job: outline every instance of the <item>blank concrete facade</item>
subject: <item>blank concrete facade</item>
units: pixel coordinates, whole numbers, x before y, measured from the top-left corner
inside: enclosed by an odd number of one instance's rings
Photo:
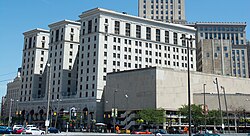
[[[113,73],[108,74],[107,80],[107,84],[106,89],[104,93],[105,102],[105,112],[110,112],[112,107],[114,106],[118,108],[118,111],[131,110],[141,110],[147,108],[162,108],[166,110],[176,110],[182,106],[182,105],[187,104],[187,71],[182,71],[165,68],[154,67],[152,68],[148,68],[137,70],[126,71]],[[208,74],[196,72],[191,72],[191,103],[200,104],[201,99],[203,99],[203,96],[198,97],[193,94],[203,93],[203,84],[206,84],[206,93],[211,94],[218,94],[214,82],[217,77],[219,86],[223,86],[226,90],[226,94],[230,94],[232,95],[237,93],[250,95],[249,91],[250,85],[250,79],[216,75],[212,74]],[[229,99],[228,102],[234,107],[243,106],[250,102],[245,101],[241,101],[242,103],[236,102],[240,99]],[[209,104],[210,109],[218,109],[218,103],[214,102]],[[126,100],[125,95],[128,94],[128,106],[125,105]],[[214,96],[213,100],[218,97],[215,95]],[[248,107],[247,110],[250,110]],[[235,105],[233,104],[238,103]]]
[[[185,0],[138,0],[138,11],[139,17],[140,17],[157,20],[165,22],[177,23],[182,24],[186,23],[185,10]]]

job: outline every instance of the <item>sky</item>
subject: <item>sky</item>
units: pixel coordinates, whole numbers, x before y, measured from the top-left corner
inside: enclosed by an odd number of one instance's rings
[[[0,97],[6,94],[7,87],[7,83],[16,77],[17,70],[21,65],[22,61],[23,37],[23,32],[38,28],[49,29],[48,25],[65,19],[74,20],[78,20],[81,13],[87,10],[98,7],[112,10],[120,12],[127,12],[128,14],[137,16],[138,12],[138,0],[0,0],[0,48]],[[187,22],[246,22],[250,25],[250,0],[229,0],[186,0],[185,4],[186,18]],[[250,40],[250,27],[249,25],[246,30],[248,40]]]

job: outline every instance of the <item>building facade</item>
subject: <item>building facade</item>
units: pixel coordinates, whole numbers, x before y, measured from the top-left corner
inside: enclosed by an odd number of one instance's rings
[[[79,60],[78,87],[79,97],[86,99],[86,104],[90,107],[94,106],[95,111],[93,112],[94,116],[99,117],[101,112],[98,103],[100,103],[103,96],[102,93],[106,83],[106,77],[108,72],[114,72],[155,66],[172,68],[182,70],[187,70],[187,54],[186,41],[181,39],[182,36],[190,37],[190,36],[194,37],[195,29],[177,24],[171,24],[138,17],[98,8],[81,13],[80,17],[81,19],[81,33],[80,37]],[[191,71],[196,71],[196,47],[194,41],[188,41],[190,45],[190,67]]]
[[[50,64],[50,82],[49,82],[51,94],[51,100],[64,99],[69,98],[73,98],[77,93],[77,74],[78,65],[77,60],[79,44],[80,23],[78,22],[68,20],[64,20],[49,25],[50,31],[49,56],[48,61]]]
[[[195,29],[190,27],[177,24],[167,23],[157,21],[138,17],[99,8],[96,8],[91,10],[83,12],[80,16],[81,20],[77,21],[64,20],[49,25],[50,31],[40,30],[34,30],[25,33],[25,46],[23,58],[22,85],[19,105],[24,119],[28,122],[39,122],[42,126],[46,117],[47,103],[47,96],[50,91],[50,96],[52,110],[57,112],[70,111],[72,107],[80,114],[82,114],[82,121],[85,126],[90,125],[94,121],[103,122],[103,91],[105,87],[107,73],[157,66],[171,68],[179,70],[187,70],[187,42],[190,46],[190,71],[196,71],[196,48],[195,41],[185,41],[180,38],[184,36],[189,37],[195,37]],[[26,72],[32,70],[32,73],[37,72],[40,80],[34,83],[41,84],[41,88],[32,88],[33,82],[29,80],[33,75]],[[39,47],[41,43],[45,43],[44,49]],[[45,42],[38,40],[43,38],[45,35]],[[36,61],[31,61],[32,57],[37,58]],[[30,43],[35,45],[31,47],[27,46]],[[34,49],[34,55],[30,56],[26,54],[32,54]],[[33,39],[38,39],[34,44]],[[39,69],[37,71],[30,68]],[[53,122],[56,120],[52,117]]]
[[[214,74],[223,75],[232,76],[232,68],[231,64],[232,58],[231,52],[232,54],[232,46],[230,41],[229,40],[207,39],[202,39],[197,45],[197,67],[197,71],[201,71],[205,73],[210,73]]]
[[[124,128],[126,123],[130,127],[135,124],[134,120],[131,117],[135,111],[151,108],[156,109],[163,108],[168,114],[171,110],[173,113],[183,106],[188,104],[187,77],[187,71],[181,71],[167,68],[153,67],[152,68],[148,68],[136,70],[122,71],[108,74],[107,79],[107,84],[104,93],[105,102],[104,107],[104,111],[107,116],[112,114],[112,108],[117,108],[118,114],[117,120],[118,120]],[[216,110],[219,108],[218,103],[218,98],[216,84],[213,83],[217,77],[218,85],[224,87],[227,96],[228,108],[229,112],[244,107],[247,113],[250,109],[248,105],[250,101],[246,101],[249,95],[250,79],[246,78],[240,78],[196,72],[191,72],[190,76],[191,82],[191,104],[203,104],[204,100],[204,84],[206,84],[205,95],[207,97],[206,102],[210,110]],[[223,111],[226,111],[225,106],[223,92],[220,90],[220,99]],[[178,124],[182,126],[180,116],[176,115],[172,115]],[[113,122],[112,118],[108,118],[105,123]],[[128,113],[127,119],[124,115]],[[167,122],[163,126],[168,126]]]
[[[200,22],[192,24],[188,24],[188,26],[192,26],[196,28],[197,29],[196,36],[196,43],[204,43],[209,44],[206,42],[201,42],[201,40],[207,39],[211,40],[210,44],[211,44],[215,43],[211,41],[218,40],[224,41],[226,40],[230,41],[230,45],[232,46],[231,51],[232,56],[231,66],[232,72],[230,75],[238,77],[244,77],[244,78],[248,77],[248,61],[246,56],[247,54],[247,50],[245,49],[246,45],[246,23],[240,23],[242,22],[237,23],[233,22]],[[197,70],[203,72],[201,68],[202,66],[204,69],[203,63],[197,61]],[[205,59],[208,57],[199,58],[203,56],[197,56],[197,60]],[[211,57],[215,58],[217,57],[215,56],[219,54],[215,52]],[[224,51],[224,47],[220,49],[217,47],[220,51]],[[240,53],[236,54],[234,53],[237,49]],[[221,61],[221,64],[218,65],[224,65],[223,63],[225,62]],[[216,48],[211,45],[208,47],[214,48]],[[228,75],[228,73],[224,73],[224,75]],[[206,47],[202,48],[200,49],[206,49]],[[226,71],[226,69],[222,70],[220,71]],[[216,70],[216,67],[212,68]],[[225,52],[223,55],[226,56]],[[202,46],[206,46],[204,45],[199,45]],[[214,49],[210,49],[208,50],[212,50]],[[236,56],[239,55],[241,56]],[[239,65],[241,66],[236,66]]]
[[[21,113],[18,111],[20,111],[18,106],[20,95],[19,97],[20,93],[21,78],[20,76],[21,68],[19,68],[17,74],[17,75],[14,80],[8,83],[7,86],[7,92],[5,98],[6,102],[5,100],[5,109],[4,107],[5,111],[4,110],[3,115],[5,118],[8,117],[10,112],[11,112],[11,117],[17,115],[15,114]],[[11,107],[11,111],[10,109]]]
[[[45,87],[46,76],[46,72],[44,72],[46,67],[48,57],[49,39],[49,31],[42,29],[33,29],[35,30],[28,31],[24,33],[24,41],[23,54],[22,61],[21,82],[20,98],[20,102],[31,101],[34,99],[40,99],[44,98],[46,93],[45,92],[46,88]]]
[[[157,20],[165,22],[177,23],[182,24],[186,23],[185,10],[185,0],[138,0],[138,11],[139,17],[140,17]]]

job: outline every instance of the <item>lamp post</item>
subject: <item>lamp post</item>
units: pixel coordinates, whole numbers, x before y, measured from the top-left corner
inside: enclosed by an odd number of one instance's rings
[[[12,102],[15,100],[11,99],[10,98],[10,103],[9,114],[8,127],[10,127],[11,121],[11,116],[12,106]]]
[[[206,131],[206,113],[207,115],[206,111],[207,113],[206,106],[206,102],[205,97],[206,99],[205,94],[206,91],[205,90],[206,84],[203,84],[204,96],[204,108],[203,106],[204,110],[204,121],[205,133]]]
[[[47,72],[47,84],[46,82],[47,87],[46,87],[48,95],[47,98],[47,111],[46,116],[45,127],[46,125],[45,133],[48,134],[49,119],[49,111],[50,107],[49,109],[50,105],[50,65],[48,62],[47,67],[48,71]]]
[[[224,123],[223,119],[221,105],[220,98],[219,87],[217,78],[215,78],[215,80],[214,84],[218,85],[217,86],[218,100],[219,107],[221,119],[222,129],[224,134],[224,125],[223,121]]]
[[[185,36],[180,38],[186,41],[185,42],[187,46],[187,64],[188,80],[188,89],[187,87],[188,91],[188,103],[189,119],[189,136],[193,135],[192,134],[191,123],[191,97],[190,82],[190,65],[189,67],[190,63],[190,60],[189,55],[190,57],[189,52],[189,43],[192,43],[193,40],[196,40],[192,38],[192,35],[190,35],[190,38],[186,38]]]
[[[224,95],[225,105],[227,117],[228,131],[230,133],[229,118],[228,110],[226,97],[225,93],[225,89],[222,85],[221,88],[223,91]]]
[[[57,108],[56,115],[55,126],[54,124],[55,128],[56,128],[58,117],[59,113],[58,115],[59,109],[59,102],[63,101],[61,100],[63,99],[57,99]]]
[[[128,104],[128,95],[127,94],[125,95],[126,101],[126,112],[125,110],[126,114],[125,116],[126,120],[125,119],[126,123],[125,129],[127,130],[127,116]]]

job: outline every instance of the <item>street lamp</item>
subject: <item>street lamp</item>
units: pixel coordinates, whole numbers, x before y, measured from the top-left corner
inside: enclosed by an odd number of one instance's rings
[[[126,123],[125,129],[127,130],[127,116],[128,104],[128,95],[127,94],[125,95],[126,101],[126,109],[125,113],[126,112],[125,118],[126,120],[125,119]]]
[[[223,91],[224,95],[225,105],[227,117],[228,131],[230,133],[229,118],[228,110],[226,97],[225,93],[225,89],[222,85],[221,88]]]
[[[12,106],[12,102],[15,100],[11,99],[10,98],[10,103],[9,116],[8,127],[10,127],[11,121],[11,114]]]
[[[189,136],[193,135],[191,133],[192,128],[191,130],[191,97],[190,82],[190,65],[189,67],[190,63],[190,60],[189,55],[190,57],[189,52],[189,43],[193,43],[191,42],[196,39],[192,38],[192,35],[190,35],[190,38],[186,38],[186,36],[182,36],[181,39],[185,40],[185,42],[187,46],[187,68],[188,72],[187,70],[188,74],[188,103],[189,119]]]
[[[205,95],[206,91],[205,92],[206,86],[206,84],[203,84],[204,96],[204,108],[203,106],[204,110],[204,121],[205,133],[206,131],[206,117],[207,111],[206,106],[206,102],[205,97],[206,99]]]
[[[215,78],[215,83],[213,80],[213,83],[217,85],[218,101],[219,107],[221,119],[222,129],[224,134],[224,124],[222,112],[220,98],[219,87],[217,78]]]
[[[48,71],[47,72],[47,81],[46,85],[47,85],[46,89],[48,94],[47,99],[47,111],[46,116],[45,127],[46,125],[45,133],[48,134],[49,119],[49,111],[50,107],[49,109],[50,105],[50,65],[48,62],[47,67]]]

